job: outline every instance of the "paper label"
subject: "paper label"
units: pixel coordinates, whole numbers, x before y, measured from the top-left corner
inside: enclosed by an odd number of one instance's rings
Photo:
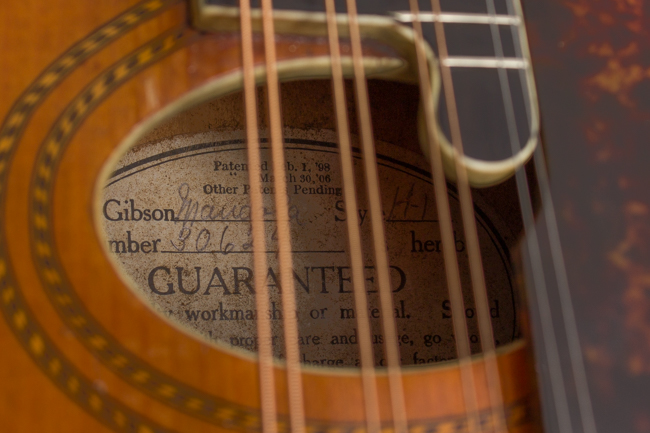
[[[209,132],[142,145],[128,152],[118,163],[103,192],[100,219],[106,234],[106,247],[138,292],[154,307],[185,328],[234,348],[256,350],[256,322],[260,313],[271,317],[274,353],[281,358],[284,351],[281,302],[274,203],[275,192],[270,151],[264,140],[261,153],[262,191],[264,201],[270,311],[255,311],[250,213],[250,184],[245,141],[242,134]],[[354,305],[341,170],[335,135],[329,131],[291,131],[285,133],[286,176],[291,220],[293,272],[298,308],[293,314],[298,318],[301,359],[307,365],[354,366],[359,364],[358,330]],[[435,200],[426,159],[394,145],[377,143],[377,155],[394,306],[391,313],[396,323],[403,365],[432,363],[456,358],[456,353]],[[499,232],[505,229],[487,205],[475,205],[494,334],[498,345],[509,343],[518,337],[517,304],[506,248]],[[381,313],[372,249],[371,224],[360,152],[355,152],[355,171],[359,201],[358,217],[362,234],[366,284],[376,364],[384,365]],[[449,191],[457,256],[460,266],[470,339],[474,353],[480,350],[476,313],[471,293],[466,247],[457,196],[452,186]]]

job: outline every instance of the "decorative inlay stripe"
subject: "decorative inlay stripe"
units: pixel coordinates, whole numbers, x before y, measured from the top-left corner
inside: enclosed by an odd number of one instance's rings
[[[158,425],[146,417],[132,410],[98,388],[96,384],[81,374],[50,340],[47,334],[31,312],[16,283],[5,245],[5,226],[0,231],[0,310],[7,324],[23,347],[43,373],[69,398],[100,422],[117,432],[139,432],[172,433],[172,431]],[[158,14],[179,1],[175,0],[148,0],[137,4],[98,29],[68,50],[42,72],[17,99],[6,116],[0,128],[0,207],[4,210],[6,206],[4,190],[7,179],[7,167],[32,115],[51,91],[57,86],[81,63],[136,26]],[[41,226],[45,220],[36,220],[36,224]],[[42,248],[43,253],[47,254],[47,248]],[[37,197],[45,197],[37,192]]]

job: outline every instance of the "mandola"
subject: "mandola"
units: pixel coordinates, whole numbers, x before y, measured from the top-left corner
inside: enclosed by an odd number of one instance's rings
[[[93,4],[61,0],[46,5],[9,1],[1,6],[0,141],[0,324],[0,418],[5,431],[219,432],[223,431],[306,432],[650,432],[648,404],[647,226],[649,201],[644,187],[646,154],[638,145],[647,127],[642,5],[549,1],[543,4],[510,0],[259,0],[123,0]]]

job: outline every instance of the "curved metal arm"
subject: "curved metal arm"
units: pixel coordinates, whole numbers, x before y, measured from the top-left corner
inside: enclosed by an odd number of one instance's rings
[[[494,161],[483,160],[464,155],[460,164],[466,168],[471,187],[487,187],[504,181],[510,177],[530,159],[538,143],[539,127],[539,114],[528,50],[521,50],[525,58],[461,57],[450,57],[445,60],[448,67],[493,68],[514,68],[526,70],[526,97],[528,102],[529,128],[530,133],[527,142],[517,154],[502,160]],[[415,18],[394,12],[391,16],[366,15],[358,17],[362,38],[387,45],[395,50],[403,62],[389,62],[379,67],[375,58],[366,62],[367,76],[417,84],[417,64],[415,52],[415,38],[413,29],[400,23]],[[310,36],[327,36],[325,13],[287,10],[279,10],[274,14],[277,33]],[[235,7],[209,5],[203,0],[194,0],[192,5],[193,25],[202,31],[232,31],[239,28],[239,10]],[[449,180],[455,180],[455,151],[440,127],[438,116],[433,119],[425,119],[420,108],[418,126],[422,151],[428,157],[429,150],[425,138],[426,122],[434,122],[438,130],[445,174]],[[434,106],[432,112],[437,113],[440,90],[440,79],[439,64],[429,44],[424,41],[434,94],[430,101]],[[493,22],[495,17],[472,14],[441,14],[437,16],[426,14],[419,19],[486,24]],[[305,77],[304,68],[310,65],[295,62],[296,71],[284,68],[279,78],[284,81]],[[341,14],[337,16],[340,37],[347,37],[349,32],[347,15]],[[497,17],[502,25],[522,26],[523,20],[519,17]],[[261,14],[259,10],[252,10],[253,31],[261,31]],[[316,73],[312,73],[309,77],[328,78],[328,67],[323,67]],[[347,67],[345,72],[348,77],[351,72]],[[343,57],[344,62],[349,62],[348,58]]]

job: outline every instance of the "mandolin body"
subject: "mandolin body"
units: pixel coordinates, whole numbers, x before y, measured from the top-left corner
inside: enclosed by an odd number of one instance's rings
[[[0,321],[0,419],[5,432],[74,432],[78,431],[171,432],[259,431],[261,426],[257,363],[255,357],[225,348],[186,331],[144,303],[106,253],[105,236],[96,220],[102,178],[128,146],[182,134],[245,130],[241,91],[241,40],[238,32],[202,32],[191,27],[188,4],[174,0],[117,1],[95,3],[57,0],[44,6],[35,1],[7,1],[1,6],[0,24],[3,71],[0,75],[0,212],[0,305],[4,321]],[[403,380],[409,428],[413,431],[468,431],[458,361],[448,361],[432,366],[403,368]],[[361,379],[354,369],[305,368],[302,375],[307,429],[311,432],[350,431],[364,429],[364,404]],[[538,432],[542,427],[534,359],[526,309],[522,308],[519,320],[523,337],[496,350],[507,423],[511,432]],[[409,78],[398,81],[370,80],[369,85],[375,138],[421,155],[417,132],[418,91]],[[282,114],[285,128],[336,131],[330,85],[323,71],[305,66],[285,75],[282,91]],[[514,233],[507,241],[514,255],[522,232],[513,180],[474,193],[493,207]],[[329,53],[327,38],[284,35],[276,38],[279,63],[316,64]],[[367,41],[363,53],[375,63],[374,76],[389,79],[401,55],[381,42]],[[480,422],[488,427],[493,421],[482,356],[471,357]],[[286,374],[281,362],[274,369],[280,432],[289,431]],[[378,388],[381,419],[390,430],[391,413],[388,380],[384,370],[378,370]],[[266,90],[258,89],[260,130],[267,128]],[[263,39],[255,37],[255,65],[264,65]],[[348,86],[348,104],[353,134],[357,135],[352,88]],[[524,276],[516,274],[515,283],[523,287]]]

